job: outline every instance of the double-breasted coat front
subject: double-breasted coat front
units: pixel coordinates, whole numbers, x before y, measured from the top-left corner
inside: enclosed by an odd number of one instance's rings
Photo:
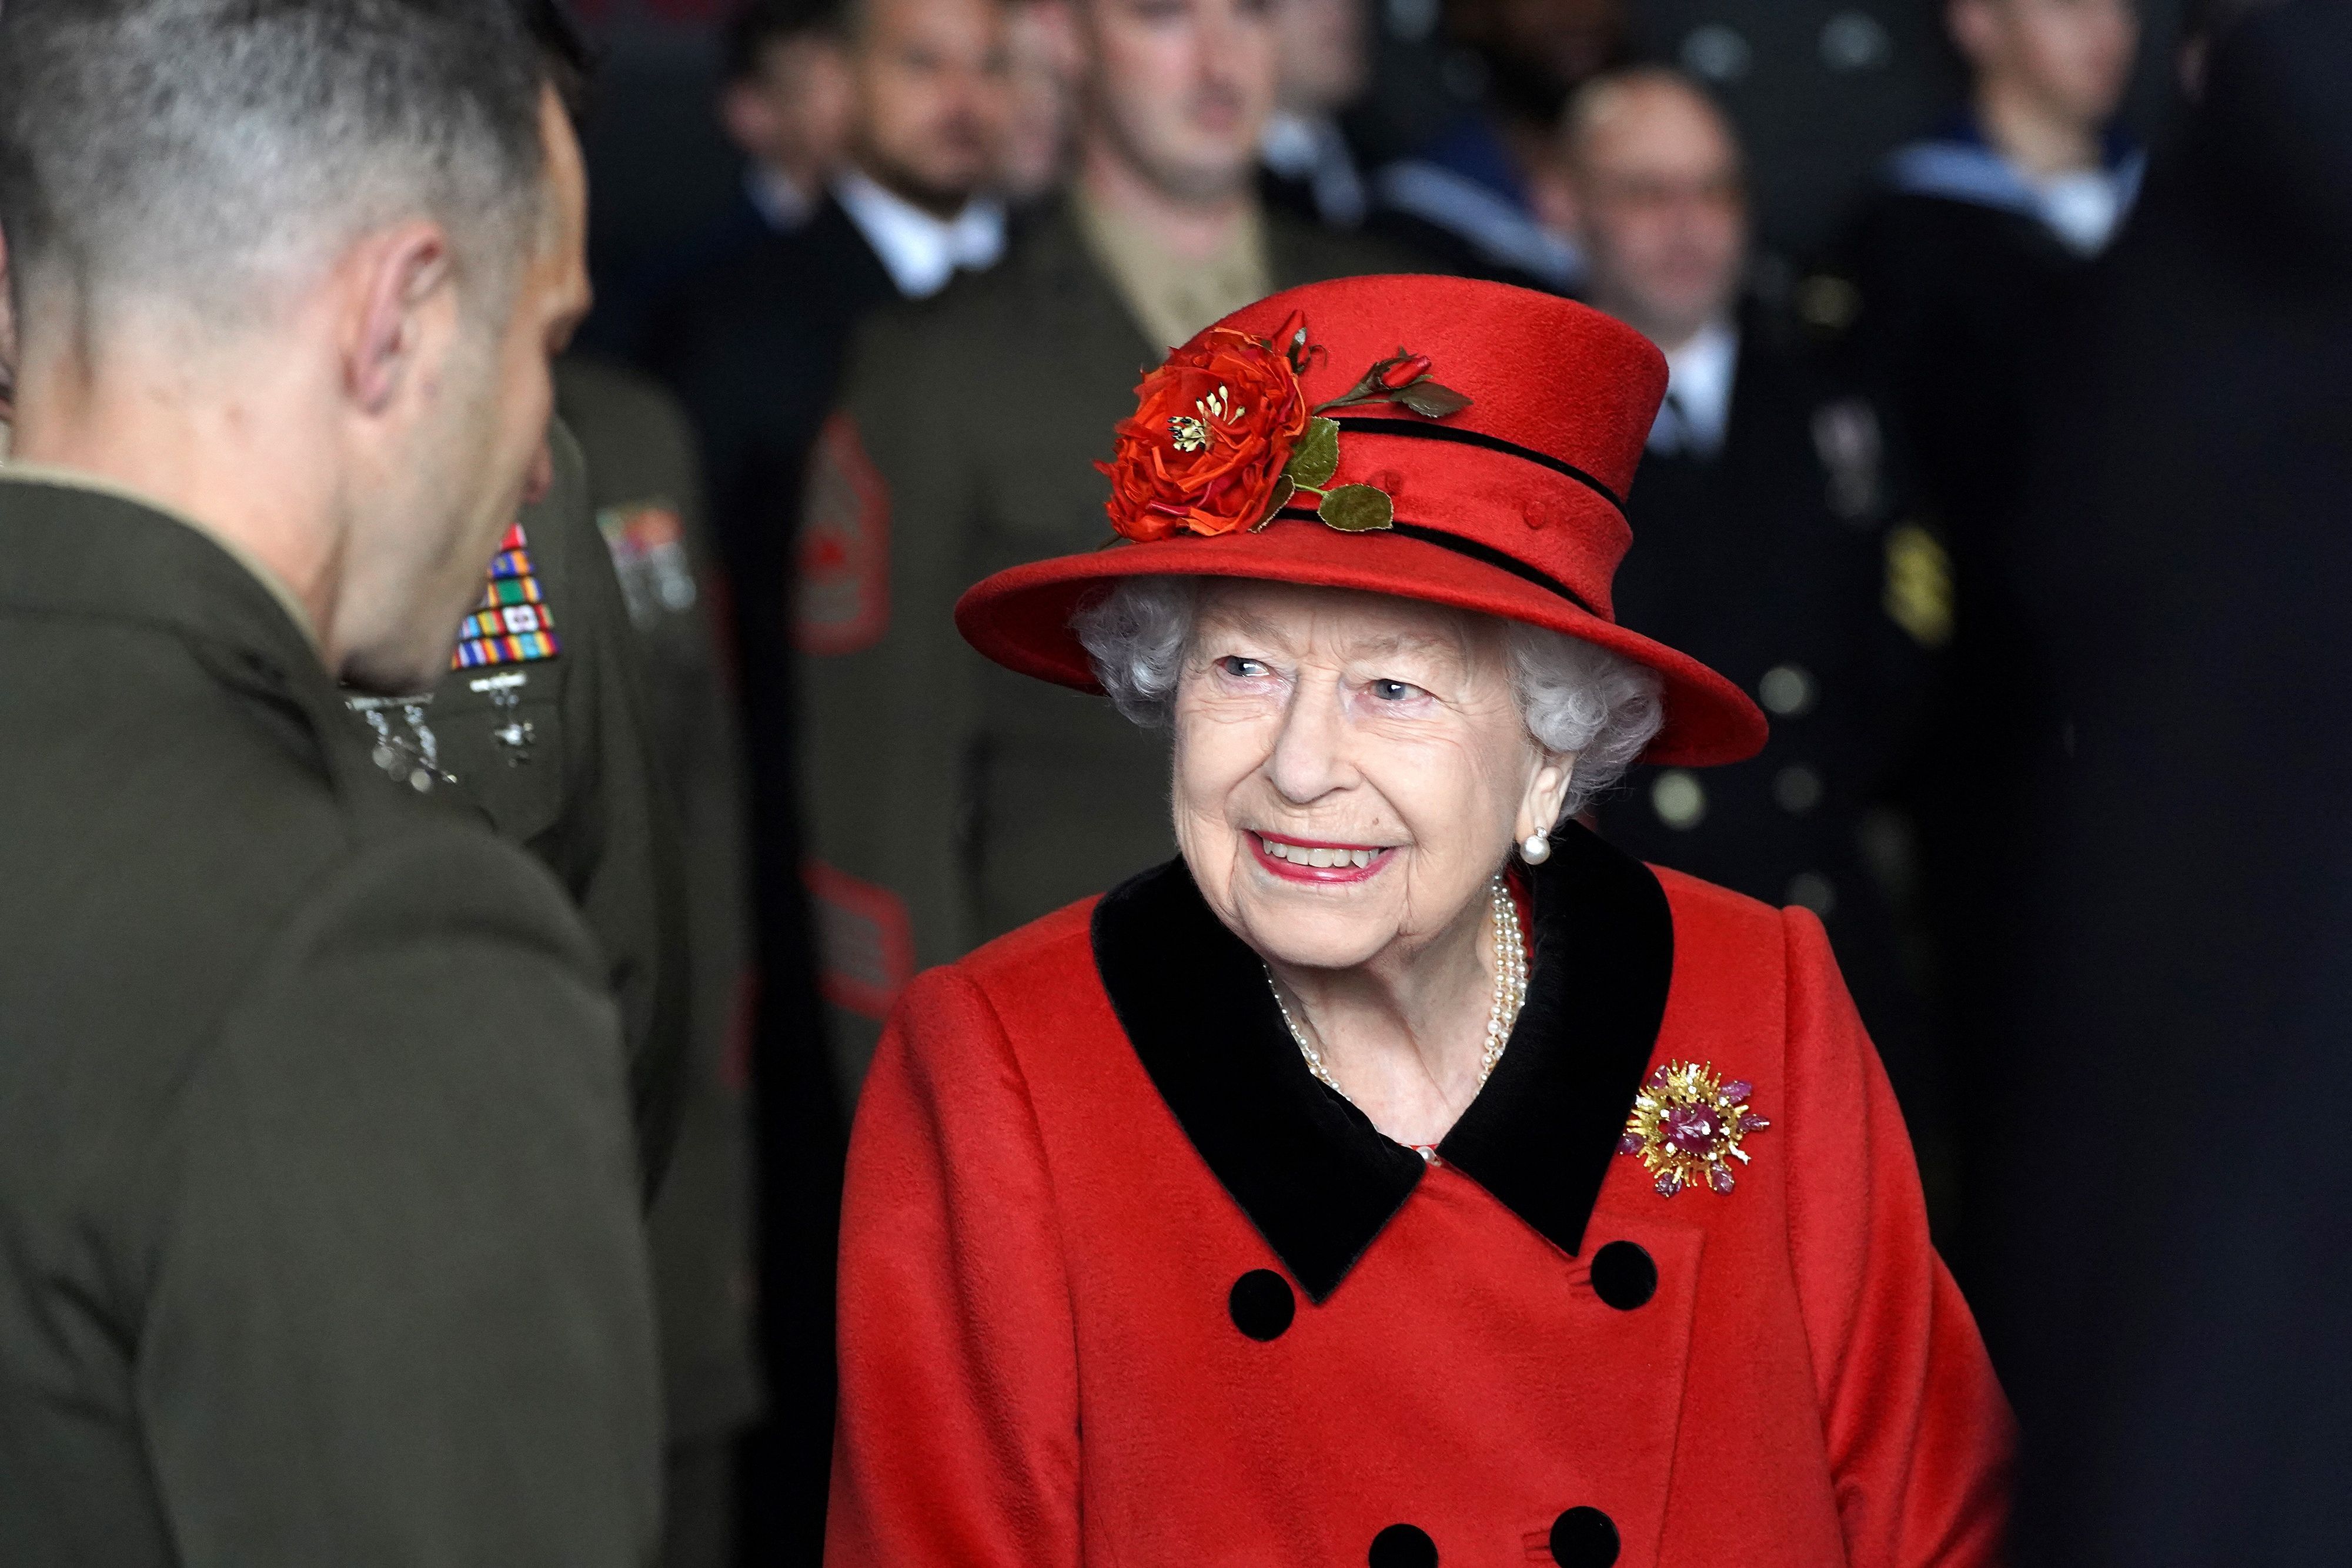
[[[1815,920],[1641,864],[1572,828],[1549,864],[1523,875],[1534,957],[1528,1004],[1488,1084],[1427,1163],[1313,1078],[1285,1030],[1258,961],[1210,912],[1180,861],[1020,930],[910,988],[867,1081],[848,1175],[841,1304],[842,1400],[828,1552],[830,1564],[1092,1565],[1684,1565],[1975,1564],[1996,1555],[2010,1417],[1969,1311],[1933,1250],[1901,1118]],[[1749,1082],[1755,1116],[1730,1192],[1703,1184],[1664,1197],[1643,1160],[1620,1149],[1632,1103],[1656,1068],[1688,1061]]]

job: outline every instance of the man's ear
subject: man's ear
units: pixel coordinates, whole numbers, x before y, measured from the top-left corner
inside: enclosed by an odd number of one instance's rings
[[[455,311],[453,265],[447,234],[436,224],[420,221],[399,225],[364,240],[349,260],[343,279],[345,382],[353,403],[369,414],[382,414],[421,373],[420,366],[436,346],[435,317]]]

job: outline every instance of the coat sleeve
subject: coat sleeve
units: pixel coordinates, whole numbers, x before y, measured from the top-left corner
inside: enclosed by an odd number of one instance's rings
[[[1912,1148],[1888,1081],[1839,975],[1821,924],[1805,910],[1784,914],[1790,988],[1788,1103],[1781,1125],[1790,1140],[1791,1250],[1850,1565],[1853,1568],[1955,1568],[1999,1562],[2013,1437],[2011,1415],[1969,1310],[1932,1244]]]
[[[1049,1568],[1078,1563],[1076,1365],[1074,1319],[1050,1180],[1026,1086],[988,1000],[951,971],[932,971],[910,988],[884,1037],[865,1090],[853,1139],[845,1208],[840,1291],[840,1406],[825,1561],[829,1568]]]
[[[661,1412],[622,1045],[591,942],[551,880],[516,852],[467,831],[367,852],[299,911],[181,1090],[152,1156],[160,1221],[148,1241],[135,1372],[141,1424],[177,1562],[192,1568],[635,1568],[649,1560],[658,1526]]]

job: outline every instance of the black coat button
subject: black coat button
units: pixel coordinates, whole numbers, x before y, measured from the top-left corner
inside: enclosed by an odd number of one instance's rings
[[[1412,1525],[1401,1523],[1385,1528],[1374,1538],[1368,1554],[1369,1568],[1437,1568],[1439,1554],[1433,1541],[1426,1532]]]
[[[1581,1505],[1562,1512],[1555,1521],[1549,1538],[1553,1559],[1563,1568],[1608,1568],[1619,1558],[1621,1544],[1617,1530],[1608,1515],[1595,1508]]]
[[[1605,1303],[1620,1311],[1632,1311],[1647,1303],[1655,1294],[1659,1274],[1653,1260],[1640,1245],[1621,1239],[1601,1247],[1594,1256],[1590,1273],[1594,1291]]]
[[[1229,1311],[1237,1328],[1248,1337],[1264,1343],[1276,1339],[1287,1330],[1296,1316],[1296,1301],[1291,1286],[1279,1273],[1259,1269],[1242,1275],[1229,1293]]]

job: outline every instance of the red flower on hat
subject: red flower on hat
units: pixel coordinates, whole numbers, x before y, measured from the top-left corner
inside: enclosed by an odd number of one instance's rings
[[[1294,450],[1307,429],[1310,416],[1293,355],[1303,354],[1303,323],[1282,348],[1231,329],[1217,329],[1174,353],[1139,385],[1139,411],[1118,427],[1114,462],[1097,465],[1113,482],[1108,511],[1117,532],[1130,539],[1151,542],[1181,530],[1209,537],[1256,526],[1268,513]]]
[[[1181,532],[1212,536],[1262,528],[1297,496],[1314,497],[1318,516],[1334,529],[1359,533],[1391,528],[1394,511],[1389,496],[1371,485],[1353,484],[1325,489],[1338,470],[1339,423],[1324,416],[1328,410],[1372,402],[1391,402],[1425,419],[1443,419],[1468,406],[1471,400],[1431,380],[1431,360],[1403,350],[1374,364],[1346,393],[1309,409],[1298,379],[1318,350],[1309,349],[1303,315],[1294,312],[1272,342],[1219,327],[1175,353],[1139,384],[1138,413],[1118,425],[1114,460],[1096,466],[1113,481],[1108,511],[1118,535],[1141,543]]]

